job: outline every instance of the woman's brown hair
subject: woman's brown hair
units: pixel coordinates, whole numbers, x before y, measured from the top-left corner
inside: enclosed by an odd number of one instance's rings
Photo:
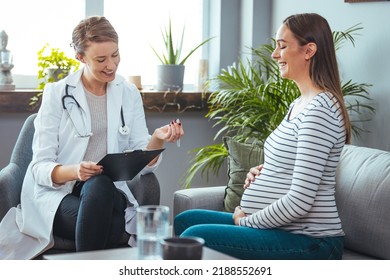
[[[72,35],[72,45],[76,53],[79,54],[84,55],[86,50],[88,47],[90,42],[106,42],[110,41],[118,44],[118,35],[117,33],[111,24],[105,17],[99,16],[94,16],[85,19],[81,21],[74,29]]]
[[[287,26],[297,39],[301,46],[303,46],[309,43],[315,43],[317,46],[317,52],[312,58],[310,63],[310,76],[312,80],[318,87],[331,93],[334,95],[341,107],[344,120],[346,132],[346,143],[351,143],[351,125],[348,113],[345,106],[341,85],[336,56],[332,32],[328,23],[322,16],[314,13],[304,13],[302,14],[297,14],[288,17],[282,22]]]

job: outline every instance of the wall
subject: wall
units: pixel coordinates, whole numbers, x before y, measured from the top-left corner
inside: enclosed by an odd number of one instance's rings
[[[207,3],[209,10],[209,17],[208,21],[209,25],[210,36],[215,37],[207,46],[209,55],[210,67],[209,73],[211,78],[220,73],[220,69],[225,69],[233,63],[240,59],[244,61],[251,59],[250,48],[255,47],[267,41],[270,37],[270,32],[272,0],[247,0],[243,1],[239,0],[208,0]]]
[[[388,53],[390,48],[390,25],[388,24],[390,12],[390,2],[351,3],[346,3],[342,0],[310,0],[312,1],[298,0],[293,1],[287,0],[274,0],[272,14],[272,34],[276,34],[275,33],[283,19],[291,14],[306,12],[315,12],[320,14],[326,18],[333,30],[343,31],[359,22],[364,29],[360,31],[361,36],[356,38],[355,49],[350,45],[346,45],[338,51],[339,66],[342,79],[344,81],[351,79],[355,82],[364,83],[368,83],[373,85],[370,89],[370,94],[373,99],[373,104],[376,108],[376,113],[372,120],[363,124],[363,128],[370,131],[361,135],[361,138],[354,138],[354,144],[362,146],[371,147],[390,151],[390,127],[389,123],[390,117],[390,83],[387,81],[390,76],[390,61],[388,57]]]
[[[241,19],[240,34],[240,59],[245,62],[247,59],[252,60],[250,52],[250,47],[257,47],[262,44],[268,43],[271,36],[271,28],[272,0],[263,0],[259,1],[255,0],[247,0],[241,2],[241,11],[240,15]]]

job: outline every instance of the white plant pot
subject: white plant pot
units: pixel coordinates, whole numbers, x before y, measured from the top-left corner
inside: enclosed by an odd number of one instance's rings
[[[54,80],[54,82],[58,81],[65,77],[66,75],[63,69],[53,68],[48,68],[46,69],[47,77],[46,75],[47,81],[50,79]]]

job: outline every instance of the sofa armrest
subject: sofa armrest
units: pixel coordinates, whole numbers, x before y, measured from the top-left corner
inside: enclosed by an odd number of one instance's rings
[[[173,217],[186,210],[191,209],[205,209],[212,210],[223,211],[223,201],[225,193],[225,186],[216,186],[214,187],[210,187],[194,188],[179,190],[174,193],[174,208]]]

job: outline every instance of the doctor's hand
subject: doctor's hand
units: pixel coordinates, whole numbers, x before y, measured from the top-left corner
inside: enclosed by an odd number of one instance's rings
[[[77,180],[81,181],[85,181],[94,176],[102,173],[103,167],[93,162],[88,161],[84,161],[78,164],[66,165],[57,165],[53,170],[51,175],[53,183],[60,185],[64,184],[67,182]]]
[[[254,181],[256,176],[260,174],[263,167],[263,164],[257,166],[250,168],[250,169],[246,176],[245,183],[243,187],[244,189],[248,188],[250,184]]]
[[[103,168],[102,166],[90,161],[82,161],[81,163],[77,165],[76,171],[77,173],[77,177],[79,181],[85,181],[94,176],[97,175],[101,174],[103,170]]]
[[[158,139],[161,141],[168,142],[173,142],[173,143],[179,140],[184,134],[183,126],[179,119],[172,121],[168,124],[162,127],[156,129],[153,135]]]

